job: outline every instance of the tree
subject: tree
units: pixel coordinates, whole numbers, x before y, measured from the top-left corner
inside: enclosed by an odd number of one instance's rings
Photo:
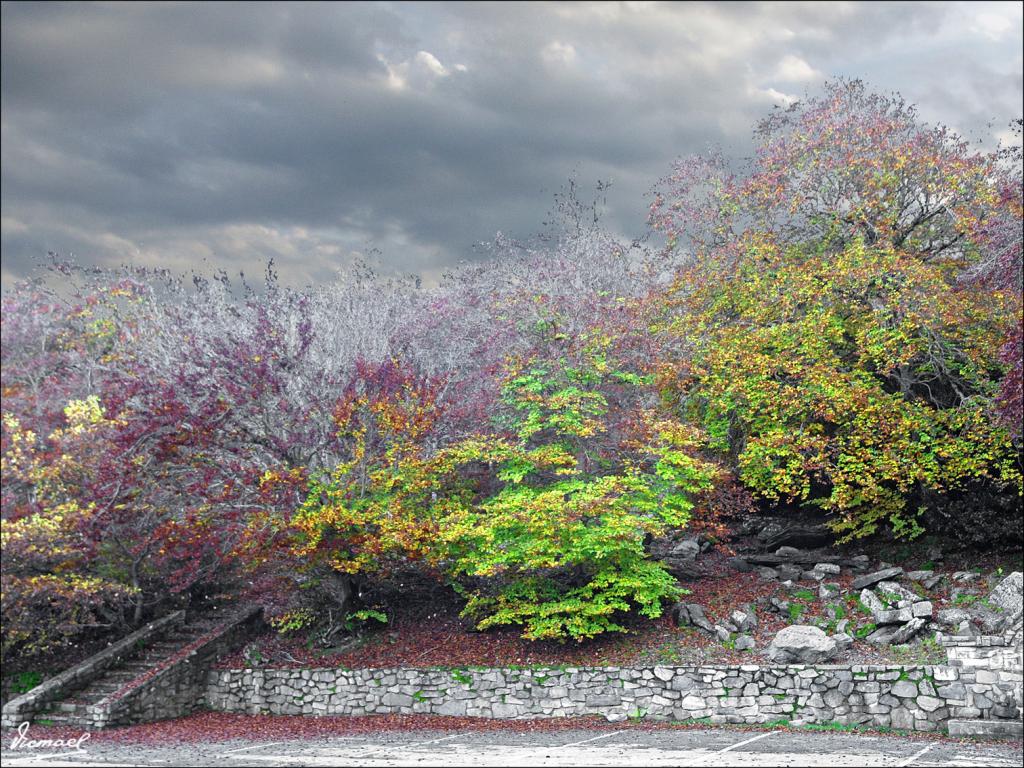
[[[706,426],[710,447],[732,456],[744,483],[766,500],[802,502],[823,508],[834,530],[846,539],[878,532],[884,522],[898,536],[916,536],[922,529],[918,519],[928,492],[949,493],[979,481],[1021,492],[1020,460],[1007,431],[991,419],[987,408],[999,385],[991,368],[1000,343],[1006,296],[984,292],[952,290],[942,268],[901,252],[854,241],[841,252],[782,250],[771,243],[757,246],[733,267],[704,263],[687,275],[671,329],[691,343],[691,377],[679,396],[682,410]]]
[[[942,505],[942,497],[982,486],[1020,491],[1019,453],[1007,432],[1019,388],[1014,379],[1014,340],[1020,334],[1019,265],[1020,253],[1019,157],[977,152],[945,127],[925,127],[902,97],[871,94],[859,80],[827,83],[822,96],[798,102],[759,122],[755,158],[734,173],[720,154],[680,160],[658,189],[648,221],[668,237],[667,253],[688,249],[689,266],[678,275],[661,328],[676,340],[675,379],[666,379],[679,407],[706,425],[711,446],[730,455],[745,483],[764,499],[812,502],[825,508],[835,529],[847,538],[873,533],[884,521],[899,535],[917,535],[920,507]],[[1002,423],[994,415],[1001,403]]]
[[[915,108],[898,95],[872,94],[860,80],[840,80],[824,84],[823,95],[798,101],[760,121],[755,128],[756,154],[746,167],[732,174],[720,153],[681,159],[657,188],[648,223],[668,237],[670,247],[683,246],[697,254],[739,247],[745,232],[758,231],[780,245],[825,242],[838,251],[858,238],[868,245],[887,245],[933,263],[947,263],[963,269],[979,259],[970,236],[988,221],[999,202],[998,187],[1006,175],[994,155],[972,152],[969,143],[944,126],[930,127],[920,123]]]

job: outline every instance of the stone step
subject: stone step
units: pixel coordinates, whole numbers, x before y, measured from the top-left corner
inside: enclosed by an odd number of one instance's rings
[[[947,725],[949,737],[968,737],[1002,739],[1021,739],[1024,734],[1024,723],[1020,720],[991,720],[971,719],[969,720],[949,720]]]
[[[37,725],[44,726],[52,725],[83,726],[87,725],[86,720],[79,713],[65,713],[43,712],[37,714],[33,717],[32,722]]]

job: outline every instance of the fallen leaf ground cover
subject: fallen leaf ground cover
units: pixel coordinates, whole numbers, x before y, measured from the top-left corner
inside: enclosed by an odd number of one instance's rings
[[[684,585],[689,592],[682,600],[703,606],[711,623],[726,621],[731,611],[751,603],[757,607],[758,627],[750,633],[756,644],[752,651],[737,651],[730,641],[722,642],[693,627],[675,627],[668,616],[630,623],[630,634],[608,635],[583,644],[527,641],[513,628],[474,632],[471,623],[459,617],[458,602],[435,601],[431,614],[397,615],[389,626],[365,634],[344,650],[317,647],[301,637],[266,633],[247,647],[221,659],[218,668],[243,668],[255,665],[272,668],[325,667],[329,668],[460,667],[613,666],[667,664],[742,664],[768,661],[764,652],[776,632],[791,623],[816,624],[831,632],[842,618],[849,620],[851,632],[871,619],[857,603],[858,592],[850,588],[856,575],[846,569],[833,580],[843,590],[838,598],[820,599],[816,581],[801,581],[788,588],[776,580],[764,579],[755,572],[740,573],[728,565],[725,552],[712,552],[697,560],[703,576]],[[964,605],[963,594],[980,597],[988,592],[988,582],[982,577],[968,584],[954,584],[950,577],[970,562],[973,570],[988,573],[1019,568],[1019,556],[990,555],[980,566],[977,558],[951,557],[933,570],[946,576],[939,586],[927,593],[935,610]],[[944,663],[945,651],[932,640],[909,646],[879,648],[858,640],[836,663]],[[766,607],[771,596],[791,604],[785,616]],[[913,561],[903,564],[908,571],[922,564]]]
[[[331,716],[318,717],[263,715],[243,715],[204,711],[183,718],[109,729],[92,733],[90,742],[94,744],[121,744],[160,745],[211,742],[286,740],[308,740],[327,737],[361,736],[392,732],[463,732],[545,733],[574,730],[594,731],[708,729],[708,724],[699,722],[661,722],[641,720],[613,723],[594,717],[512,720],[426,715],[377,715],[357,717]],[[33,724],[31,728],[32,740],[79,738],[81,729]],[[865,734],[887,734],[927,741],[956,741],[938,733],[912,732],[858,728],[849,730]],[[713,726],[737,731],[792,730],[811,730],[780,723],[759,725]],[[1,736],[6,744],[10,739],[14,730],[5,730]]]

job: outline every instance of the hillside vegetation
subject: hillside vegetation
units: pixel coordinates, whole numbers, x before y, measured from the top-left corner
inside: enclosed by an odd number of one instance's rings
[[[900,97],[871,94],[859,81],[828,83],[821,95],[773,112],[755,127],[756,155],[744,164],[713,155],[680,159],[656,188],[649,215],[650,238],[620,243],[571,189],[559,198],[560,225],[528,243],[497,236],[486,259],[454,269],[436,289],[354,268],[339,283],[298,289],[281,284],[271,266],[260,286],[130,267],[112,271],[53,264],[72,295],[30,282],[3,293],[2,602],[4,660],[64,654],[182,603],[224,595],[263,602],[275,627],[327,646],[364,624],[386,624],[393,605],[434,592],[456,597],[464,619],[478,630],[512,628],[527,641],[583,641],[660,618],[684,590],[656,548],[685,529],[722,543],[732,521],[758,511],[795,512],[827,527],[835,541],[917,539],[926,533],[982,548],[1020,548],[1021,440],[1021,151],[977,152],[947,128],[924,125]]]

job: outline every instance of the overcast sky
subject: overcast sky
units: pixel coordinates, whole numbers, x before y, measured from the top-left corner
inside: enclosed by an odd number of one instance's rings
[[[647,193],[676,157],[716,143],[741,156],[749,148],[751,124],[775,105],[816,90],[827,77],[861,77],[877,90],[899,90],[929,122],[940,121],[990,145],[1022,111],[1022,3],[595,3],[81,4],[3,2],[2,12],[2,277],[7,286],[51,250],[97,265],[132,262],[191,269],[257,272],[273,256],[283,277],[295,284],[327,279],[337,267],[376,247],[385,268],[436,278],[445,267],[474,256],[473,244],[502,232],[524,237],[539,230],[556,192],[573,173],[584,190],[610,180],[606,218],[624,236],[643,234]]]

